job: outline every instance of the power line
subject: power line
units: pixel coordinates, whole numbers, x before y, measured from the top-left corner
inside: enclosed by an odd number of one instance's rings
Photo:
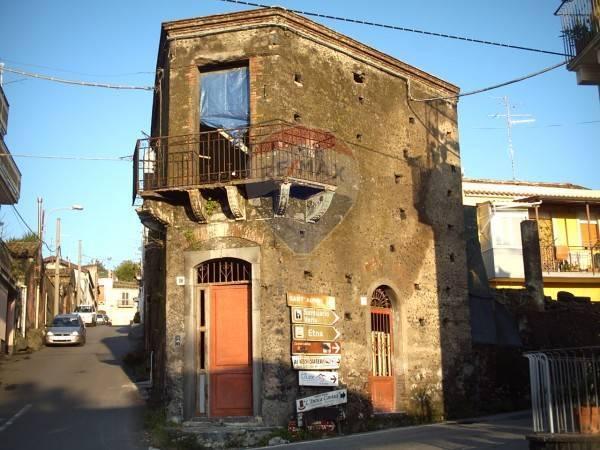
[[[20,157],[24,158],[45,159],[68,160],[75,160],[98,161],[113,161],[128,162],[132,161],[133,157],[132,155],[127,155],[119,157],[98,157],[94,156],[90,157],[80,156],[72,156],[50,155],[22,154],[8,153],[0,153],[0,157]]]
[[[33,230],[28,224],[22,216],[18,210],[15,205],[11,205],[14,211],[18,217],[21,221],[32,234],[36,236],[37,240],[42,242],[48,250],[48,251],[53,252],[54,250],[50,248],[46,242],[39,237],[37,233],[33,231]]]
[[[451,96],[439,97],[420,99],[413,98],[411,95],[410,99],[411,101],[420,102],[424,102],[440,100],[449,100],[481,93],[489,91],[512,84],[532,78],[550,71],[567,64],[568,61],[565,61],[545,68],[536,72],[508,81],[504,82],[484,88],[479,89]]]
[[[503,43],[447,34],[428,31],[398,26],[379,23],[330,15],[293,9],[283,8],[287,11],[308,16],[316,17],[353,23],[408,32],[470,42],[488,45],[540,53],[562,56],[570,56],[564,53],[546,50]],[[274,6],[239,0],[216,0],[222,2],[239,4],[264,8],[274,8]]]
[[[75,71],[37,64],[27,63],[10,59],[7,59],[0,56],[0,60],[8,62],[16,65],[32,67],[41,68],[55,71],[60,72],[86,76],[113,77],[117,77],[137,75],[146,74],[155,74],[155,71],[143,71],[133,72],[114,74],[103,74],[91,73]]]
[[[73,85],[104,88],[126,90],[143,90],[152,91],[156,88],[148,86],[137,86],[117,85],[101,83],[81,81],[77,80],[69,80],[58,78],[36,73],[27,72],[9,68],[5,66],[0,69],[0,70],[25,76],[50,81],[66,84]]]

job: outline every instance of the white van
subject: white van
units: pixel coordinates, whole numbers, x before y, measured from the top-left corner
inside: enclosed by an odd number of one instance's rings
[[[86,325],[96,326],[96,311],[94,305],[80,305],[75,309],[75,313],[77,313],[81,318]]]

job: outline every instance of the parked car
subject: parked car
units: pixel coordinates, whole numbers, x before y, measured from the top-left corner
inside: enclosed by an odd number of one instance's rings
[[[80,315],[76,314],[62,314],[56,316],[51,325],[45,330],[45,341],[46,345],[61,344],[73,344],[84,345],[86,341],[86,329],[83,321]]]
[[[96,311],[94,305],[80,305],[75,309],[75,313],[79,314],[83,321],[87,325],[96,326]]]
[[[107,314],[98,312],[96,315],[96,324],[99,325],[111,325],[110,319],[109,318]]]

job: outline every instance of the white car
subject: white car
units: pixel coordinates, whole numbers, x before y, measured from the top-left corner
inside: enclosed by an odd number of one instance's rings
[[[75,309],[75,313],[78,314],[86,325],[96,326],[96,311],[94,305],[80,305]]]

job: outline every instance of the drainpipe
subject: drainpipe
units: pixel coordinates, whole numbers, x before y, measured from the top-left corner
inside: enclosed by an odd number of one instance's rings
[[[589,203],[586,202],[585,206],[586,206],[587,225],[588,233],[588,243],[591,259],[592,274],[595,275],[595,272],[594,257],[592,240],[591,227],[591,223],[590,210]]]

